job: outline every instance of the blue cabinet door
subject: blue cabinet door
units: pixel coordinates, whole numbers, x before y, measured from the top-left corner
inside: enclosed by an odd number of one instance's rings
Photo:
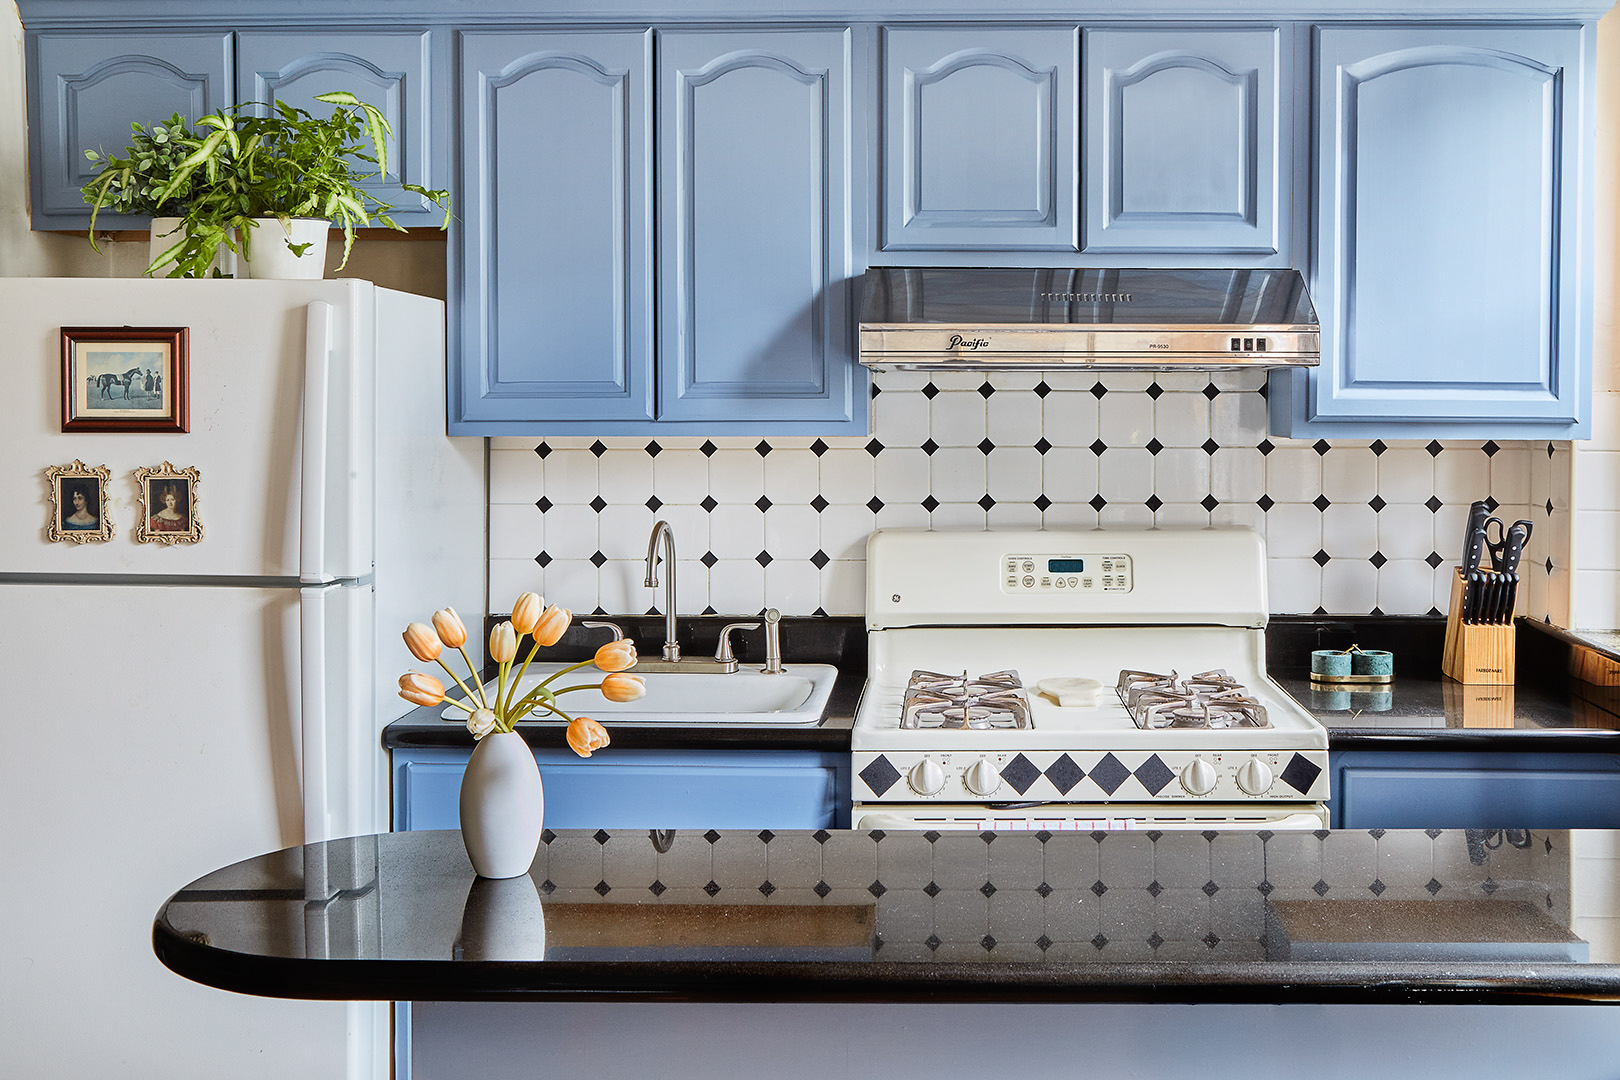
[[[229,32],[151,33],[54,31],[29,34],[29,138],[34,228],[87,228],[90,214],[79,189],[98,171],[83,155],[87,149],[119,154],[129,145],[132,122],[147,126],[178,112],[191,119],[232,103],[232,44]],[[96,219],[99,228],[146,228],[148,219],[103,214]]]
[[[1601,754],[1567,754],[1346,751],[1331,754],[1330,814],[1334,828],[1488,828],[1543,829],[1620,828],[1620,757]]]
[[[1292,85],[1282,34],[1278,29],[1201,30],[1088,30],[1084,38],[1085,250],[1089,252],[1173,252],[1272,255],[1278,253],[1288,205],[1291,117],[1280,88]]]
[[[806,751],[614,751],[586,761],[566,750],[536,750],[545,793],[545,824],[550,828],[740,828],[807,829],[849,827],[849,755]],[[395,750],[392,757],[394,830],[399,831],[459,828],[459,785],[471,751],[464,749]]]
[[[1295,374],[1274,402],[1274,426],[1295,434],[1392,434],[1402,437],[1581,437],[1589,416],[1592,273],[1592,27],[1494,28],[1324,28],[1316,31],[1316,248],[1311,285],[1322,323],[1322,366],[1307,374]]]
[[[314,100],[318,94],[346,90],[381,110],[393,131],[387,142],[389,176],[365,185],[373,194],[397,208],[391,215],[400,225],[439,225],[444,216],[419,196],[403,191],[401,181],[432,188],[447,188],[448,120],[448,86],[435,84],[433,36],[425,30],[354,33],[294,32],[244,32],[237,35],[237,101],[260,103],[261,113],[280,101],[325,118],[334,107]],[[368,163],[356,162],[356,167],[374,171]]]
[[[854,218],[851,200],[861,196],[853,175],[851,34],[848,30],[775,32],[672,32],[659,35],[659,280],[658,419],[679,435],[681,423],[706,434],[715,422],[740,422],[752,431],[864,433],[867,423],[866,379],[854,361],[851,307]]]
[[[651,32],[642,30],[599,33],[468,32],[461,35],[460,147],[462,153],[458,236],[451,268],[457,349],[449,384],[451,433],[486,434],[557,428],[537,422],[652,420],[653,408],[651,145],[650,108]]]
[[[1076,104],[1078,100],[1079,30],[1075,26],[1032,29],[951,28],[885,29],[882,41],[883,97],[882,248],[887,251],[994,250],[1075,252],[1078,248],[1079,158]]]

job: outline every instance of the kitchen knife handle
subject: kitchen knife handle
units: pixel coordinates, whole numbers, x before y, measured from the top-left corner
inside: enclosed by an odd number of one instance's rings
[[[1489,504],[1485,501],[1476,501],[1471,504],[1464,534],[1464,546],[1465,560],[1468,549],[1472,543],[1475,531],[1484,527],[1489,515]]]

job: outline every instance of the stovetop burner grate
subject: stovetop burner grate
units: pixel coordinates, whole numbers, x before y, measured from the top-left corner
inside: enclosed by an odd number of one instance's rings
[[[1006,670],[970,678],[965,671],[960,675],[949,675],[917,669],[911,675],[903,701],[899,727],[905,729],[983,730],[998,729],[1026,729],[1032,727],[1028,700],[1017,672]]]
[[[1181,679],[1174,670],[1167,675],[1127,669],[1121,671],[1116,686],[1119,698],[1138,728],[1192,728],[1215,729],[1272,727],[1265,708],[1235,679],[1222,669],[1213,669]]]

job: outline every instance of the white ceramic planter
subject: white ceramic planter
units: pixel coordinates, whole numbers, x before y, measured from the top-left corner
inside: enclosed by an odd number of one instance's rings
[[[153,217],[150,223],[150,235],[147,265],[172,246],[183,238],[182,217]],[[217,269],[223,276],[238,277],[237,254],[221,246],[210,266],[209,275]],[[165,277],[172,268],[172,263],[156,270],[155,277]]]
[[[317,280],[324,277],[328,234],[330,223],[323,219],[294,218],[285,225],[277,218],[258,218],[253,232],[250,246],[251,258],[244,261],[246,277],[261,280]],[[289,245],[309,245],[302,255],[295,255]]]
[[[476,744],[461,783],[459,805],[462,838],[475,872],[482,877],[500,879],[526,874],[535,856],[543,826],[544,803],[542,781],[532,752],[517,732],[488,734]]]

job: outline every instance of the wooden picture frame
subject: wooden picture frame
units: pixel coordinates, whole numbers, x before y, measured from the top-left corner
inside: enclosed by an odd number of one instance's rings
[[[45,534],[49,541],[79,544],[111,541],[114,534],[114,524],[110,516],[107,489],[110,473],[108,466],[89,466],[76,458],[70,465],[46,467],[44,476],[49,489],[50,516]]]
[[[199,543],[204,533],[198,514],[198,490],[199,472],[196,467],[178,468],[165,460],[161,466],[136,468],[135,475],[139,494],[140,514],[136,524],[135,539],[136,543],[177,544]]]
[[[184,433],[189,430],[189,327],[130,327],[61,327],[62,432],[157,432]]]

